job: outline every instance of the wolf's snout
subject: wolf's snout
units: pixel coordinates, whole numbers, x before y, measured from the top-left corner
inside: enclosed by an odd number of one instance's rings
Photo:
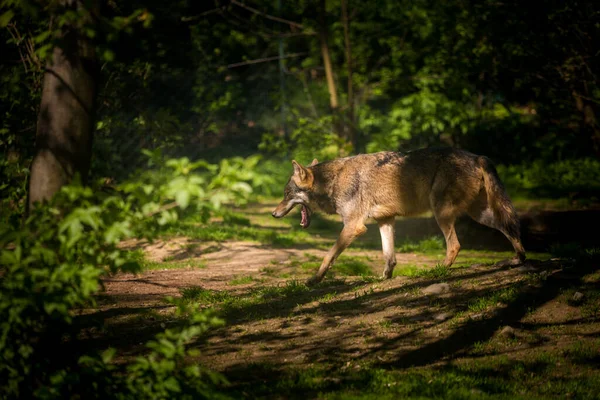
[[[275,218],[281,218],[282,216],[280,211],[279,213],[277,209],[276,209],[272,212],[272,216]]]

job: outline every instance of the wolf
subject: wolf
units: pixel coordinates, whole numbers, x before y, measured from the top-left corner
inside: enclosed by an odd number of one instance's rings
[[[455,229],[455,220],[466,213],[477,222],[496,229],[503,233],[513,246],[516,256],[510,261],[512,265],[522,263],[527,257],[521,242],[519,221],[516,212],[491,160],[464,150],[450,147],[435,148],[429,147],[404,153],[387,151],[352,156],[319,163],[316,159],[308,166],[304,166],[293,160],[293,172],[284,189],[284,197],[271,214],[276,218],[282,218],[296,206],[301,206],[301,228],[309,228],[313,211],[320,210],[329,214],[337,213],[342,217],[343,228],[337,240],[324,258],[316,274],[307,281],[308,285],[320,282],[340,254],[358,237],[366,232],[365,221],[370,218],[375,220],[379,227],[385,264],[382,277],[388,279],[392,277],[396,261],[394,243],[395,217],[417,215],[431,210],[446,240],[446,255],[442,265],[452,266],[461,248]]]

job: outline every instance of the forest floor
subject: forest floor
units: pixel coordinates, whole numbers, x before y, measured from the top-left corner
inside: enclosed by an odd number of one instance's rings
[[[196,361],[225,375],[231,384],[224,389],[235,398],[423,398],[599,398],[600,388],[600,270],[597,264],[600,241],[569,225],[590,224],[600,218],[598,209],[564,210],[518,204],[522,217],[524,245],[529,250],[527,263],[513,267],[501,262],[513,256],[509,243],[500,233],[464,220],[456,227],[463,249],[451,269],[436,265],[444,258],[444,242],[432,217],[399,219],[396,228],[397,266],[392,280],[380,280],[384,264],[376,224],[368,225],[369,231],[342,254],[321,284],[308,288],[303,282],[314,273],[342,226],[335,217],[315,217],[309,230],[298,229],[299,213],[296,209],[286,218],[277,221],[269,215],[275,204],[267,202],[247,206],[207,225],[189,221],[154,243],[126,243],[143,258],[144,271],[138,274],[118,274],[104,279],[105,290],[97,297],[97,304],[79,313],[99,323],[82,337],[98,348],[116,347],[121,363],[146,351],[144,344],[157,332],[178,322],[174,306],[164,300],[169,296],[216,310],[227,324],[213,330],[202,341],[194,344],[201,352]],[[583,255],[584,263],[573,254]]]

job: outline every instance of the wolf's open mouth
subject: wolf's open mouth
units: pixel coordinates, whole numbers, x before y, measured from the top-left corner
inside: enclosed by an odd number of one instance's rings
[[[306,206],[302,205],[301,212],[301,220],[300,224],[305,230],[310,224],[310,213]]]

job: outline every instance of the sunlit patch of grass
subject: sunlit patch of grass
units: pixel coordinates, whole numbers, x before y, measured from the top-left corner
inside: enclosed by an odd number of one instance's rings
[[[387,319],[383,319],[385,320],[380,320],[378,323],[379,326],[384,329],[389,329],[391,328],[393,324],[392,321],[391,321]]]
[[[320,262],[316,261],[305,261],[307,262],[302,262],[298,264],[299,268],[306,272],[316,272],[320,265]]]
[[[146,260],[141,262],[142,270],[157,270],[170,269],[193,268],[207,268],[206,264],[198,260],[194,259],[187,259],[189,260],[176,261],[164,262],[150,261]]]
[[[462,254],[458,257],[452,267],[462,266],[460,267],[466,267],[478,264],[481,264],[491,266],[496,262],[500,260],[500,257],[495,256],[493,252],[491,257],[463,256]]]
[[[260,282],[263,280],[250,276],[239,276],[229,281],[229,285],[242,285],[251,283],[256,282]]]
[[[370,265],[365,261],[365,257],[347,256],[341,256],[336,262],[333,268],[333,271],[338,274],[348,276],[370,276],[374,275]]]
[[[145,252],[141,249],[135,249],[130,252],[130,259],[138,263],[141,271],[150,270],[176,269],[185,268],[206,268],[206,264],[198,259],[192,259],[176,260],[172,257],[165,258],[162,262],[160,261],[149,260],[145,258]]]
[[[205,289],[200,287],[189,287],[181,289],[180,288],[181,298],[184,302],[193,303],[201,305],[212,305],[223,302],[228,301],[234,298],[232,294],[226,291],[221,291]]]
[[[307,292],[310,290],[305,284],[300,282],[296,280],[288,281],[285,285],[277,286],[270,286],[258,288],[252,294],[262,299],[276,298],[285,297]]]
[[[393,275],[394,277],[398,276],[402,276],[414,278],[420,278],[441,279],[445,278],[451,275],[452,272],[450,267],[447,267],[439,264],[432,268],[425,265],[420,266],[413,264],[408,264],[395,269]]]
[[[396,267],[393,272],[393,277],[401,276],[408,277],[417,277],[419,273],[422,269],[426,268],[426,265],[419,266],[414,264],[407,264],[400,266],[396,266]]]
[[[496,291],[490,295],[474,299],[469,302],[467,307],[469,311],[474,312],[480,312],[484,311],[493,306],[495,306],[499,303],[504,304],[509,304],[515,300],[519,295],[522,284],[519,283],[501,290]]]
[[[180,290],[181,296],[180,301],[190,304],[215,307],[215,309],[226,313],[239,312],[248,307],[264,304],[272,300],[276,300],[280,301],[284,300],[289,301],[295,297],[300,296],[306,293],[310,290],[306,285],[295,280],[286,282],[284,285],[272,286],[263,286],[255,287],[246,293],[242,294],[233,294],[227,291],[222,291],[206,289],[199,287],[194,287],[184,288]],[[250,314],[244,314],[246,317]]]
[[[291,230],[284,233],[275,230],[253,226],[244,226],[220,223],[200,224],[187,221],[181,221],[167,230],[167,236],[185,236],[196,240],[221,242],[227,240],[243,240],[256,241],[276,246],[289,247],[299,243],[311,243],[315,241],[307,232],[298,230]]]
[[[327,293],[318,299],[316,300],[321,303],[325,303],[330,301],[334,299],[336,297],[337,293],[335,291],[333,292]]]
[[[443,238],[438,236],[433,236],[422,240],[418,242],[406,241],[396,248],[401,253],[412,253],[416,252],[426,254],[436,254],[445,250],[445,242]]]

